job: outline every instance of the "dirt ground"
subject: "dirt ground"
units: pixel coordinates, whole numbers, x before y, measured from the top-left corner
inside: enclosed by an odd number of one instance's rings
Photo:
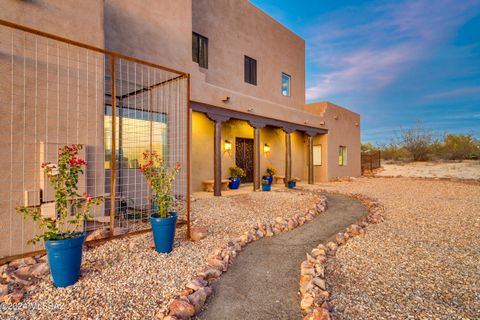
[[[382,170],[375,175],[380,176],[388,176],[419,177],[442,178],[476,179],[480,179],[480,160],[466,160],[461,162],[412,162],[408,163],[396,162],[390,162],[386,161],[382,163],[383,170]]]

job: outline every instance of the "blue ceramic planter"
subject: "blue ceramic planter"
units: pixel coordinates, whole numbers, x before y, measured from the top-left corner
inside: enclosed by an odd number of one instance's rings
[[[296,183],[295,181],[291,181],[287,183],[288,188],[289,188],[291,189],[296,187]]]
[[[80,233],[77,237],[69,239],[59,240],[51,240],[45,242],[51,274],[54,282],[55,287],[66,287],[72,285],[77,282],[80,274],[80,269],[82,257],[83,245],[85,237],[85,233]]]
[[[270,186],[271,184],[272,186],[273,181],[273,177],[269,175],[266,175],[262,177],[263,179],[268,181]]]
[[[241,179],[239,178],[230,178],[229,188],[232,189],[238,189],[240,185]]]
[[[157,213],[152,214],[150,217],[150,221],[152,226],[152,230],[156,251],[160,253],[168,253],[173,250],[173,246],[176,228],[176,224],[178,217],[177,212],[169,212],[169,216],[166,218],[159,218]]]
[[[262,184],[262,191],[270,191],[271,189],[271,185],[269,184]]]

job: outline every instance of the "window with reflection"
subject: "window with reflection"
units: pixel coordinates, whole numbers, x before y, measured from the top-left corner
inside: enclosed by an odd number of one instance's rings
[[[143,152],[148,151],[156,152],[166,158],[167,132],[167,117],[164,113],[153,112],[122,107],[117,107],[116,116],[116,150],[117,166],[121,166],[121,168],[127,168],[138,169],[143,160]],[[105,134],[104,140],[105,148],[105,169],[110,169],[110,165],[112,150],[111,140],[112,124],[112,107],[108,105],[105,108],[104,122]]]

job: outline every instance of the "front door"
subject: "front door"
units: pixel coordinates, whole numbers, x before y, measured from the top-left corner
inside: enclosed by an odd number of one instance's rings
[[[235,147],[235,153],[236,165],[244,170],[246,175],[245,177],[240,180],[244,183],[249,182],[253,182],[253,164],[254,140],[246,138],[236,138]]]

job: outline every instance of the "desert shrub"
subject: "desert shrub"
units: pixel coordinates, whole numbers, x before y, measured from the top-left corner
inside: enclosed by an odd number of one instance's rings
[[[364,153],[370,153],[376,151],[378,151],[378,148],[371,143],[369,142],[367,143],[362,143],[361,146],[361,152]]]
[[[434,139],[433,130],[428,128],[424,127],[421,121],[417,121],[416,125],[412,128],[406,129],[401,130],[400,137],[400,145],[404,148],[409,151],[414,161],[424,161],[428,160],[431,153],[431,145],[435,142]]]
[[[478,159],[480,155],[479,141],[475,139],[472,135],[458,134],[448,134],[444,136],[443,143],[438,151],[439,156],[444,159],[453,160]]]
[[[411,158],[411,153],[406,149],[400,146],[393,143],[390,143],[390,144],[382,146],[380,150],[381,152],[381,158],[385,160],[404,161],[410,161],[412,157]]]

